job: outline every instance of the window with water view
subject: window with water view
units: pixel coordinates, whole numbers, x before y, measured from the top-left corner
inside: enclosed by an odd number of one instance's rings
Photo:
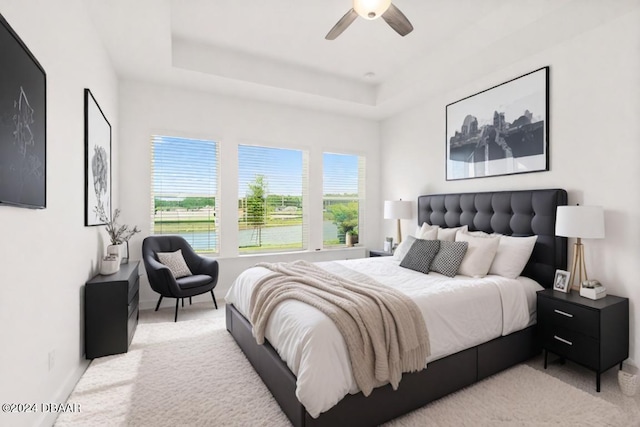
[[[238,191],[236,200],[238,217],[237,230],[238,250],[240,254],[304,250],[309,247],[309,190],[309,154],[306,150],[287,149],[248,145],[238,145]],[[220,210],[219,186],[220,160],[218,142],[206,140],[167,136],[152,136],[152,230],[154,234],[171,234],[183,236],[198,253],[219,253],[220,231],[218,217]],[[322,245],[329,248],[343,246],[349,241],[356,244],[363,224],[365,161],[363,156],[331,153],[322,153],[322,223],[310,224],[318,230],[322,226]]]
[[[174,234],[183,236],[197,252],[218,252],[219,246],[218,224],[217,224],[219,168],[218,143],[211,141],[164,136],[152,136],[152,230],[154,234]]]
[[[307,226],[305,216],[308,179],[308,155],[307,151],[263,147],[259,146],[238,145],[238,175],[239,183],[238,206],[238,236],[240,253],[271,251],[303,250],[307,247]]]

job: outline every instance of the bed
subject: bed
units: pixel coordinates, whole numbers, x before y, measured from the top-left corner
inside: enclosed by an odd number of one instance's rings
[[[535,335],[535,325],[528,322],[510,333],[493,338],[429,361],[426,370],[404,375],[397,390],[388,385],[377,388],[366,398],[362,393],[347,394],[329,409],[318,414],[316,409],[312,410],[314,416],[307,411],[296,395],[297,378],[268,341],[259,346],[252,334],[251,325],[243,314],[247,309],[232,303],[226,305],[227,328],[256,370],[294,426],[377,425],[418,408],[425,404],[530,358],[541,351]],[[425,223],[450,228],[467,225],[470,230],[517,236],[538,236],[531,256],[521,275],[545,287],[551,287],[556,269],[566,269],[567,239],[554,236],[556,207],[567,203],[566,191],[559,189],[447,194],[421,196],[418,200],[418,224]],[[379,260],[383,263],[390,260]]]

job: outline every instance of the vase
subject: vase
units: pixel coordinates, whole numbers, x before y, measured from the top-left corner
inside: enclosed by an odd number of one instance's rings
[[[353,247],[354,243],[352,234],[348,233],[347,233],[345,237],[346,246],[349,247]]]
[[[108,275],[116,273],[120,267],[120,259],[114,256],[106,256],[101,260],[100,267],[100,275]]]
[[[117,258],[117,262],[119,266],[121,261],[124,254],[124,246],[123,244],[119,244],[117,245],[111,245],[107,246],[106,252],[106,256],[109,257],[113,257]]]

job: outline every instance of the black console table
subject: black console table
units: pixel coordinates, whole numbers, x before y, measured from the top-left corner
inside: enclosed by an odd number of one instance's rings
[[[85,351],[87,359],[127,352],[135,331],[138,322],[139,312],[138,304],[139,300],[139,284],[138,261],[133,261],[121,265],[119,272],[109,275],[97,275],[86,283],[85,292]]]

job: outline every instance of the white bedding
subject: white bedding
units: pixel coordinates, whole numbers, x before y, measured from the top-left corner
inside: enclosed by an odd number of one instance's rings
[[[430,338],[431,355],[426,362],[435,360],[523,328],[535,322],[536,291],[544,289],[533,280],[523,277],[512,279],[491,275],[481,279],[457,276],[453,279],[436,273],[425,274],[399,267],[399,262],[391,257],[376,257],[335,262],[369,276],[382,283],[402,291],[414,299],[423,314]],[[268,323],[265,335],[297,378],[296,396],[313,418],[337,404],[347,393],[358,393],[352,373],[345,343],[337,328],[329,318],[318,310],[299,301],[291,300],[280,304],[274,311]],[[249,307],[253,284],[270,270],[260,267],[254,267],[243,272],[235,281],[225,298],[227,303],[233,304],[246,318],[250,318]],[[321,262],[316,265],[331,271],[332,262]]]

